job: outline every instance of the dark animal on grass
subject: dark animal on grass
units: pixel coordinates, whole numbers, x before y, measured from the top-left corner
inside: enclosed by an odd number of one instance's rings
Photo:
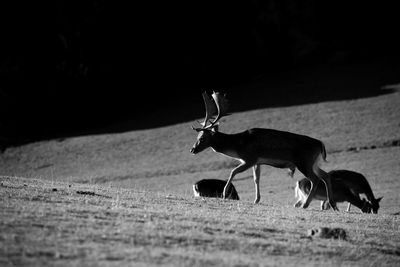
[[[223,196],[223,191],[226,184],[226,181],[217,179],[204,179],[197,182],[193,185],[193,191],[195,196],[198,197],[207,197],[222,198]],[[226,198],[229,199],[235,200],[239,200],[239,197],[237,192],[236,189],[233,184],[230,184],[228,188],[227,194]]]
[[[334,170],[329,172],[331,179],[337,182],[340,182],[347,186],[352,193],[356,195],[364,194],[369,202],[371,203],[372,207],[372,213],[377,214],[380,207],[380,204],[379,204],[383,197],[376,198],[366,177],[360,173],[354,171],[346,170]],[[348,211],[350,211],[351,202],[348,206]],[[329,205],[328,203],[325,205]]]
[[[376,199],[366,178],[361,174],[353,171],[343,170],[335,170],[328,173],[331,177],[333,190],[335,192],[333,197],[336,202],[349,202],[347,210],[349,213],[351,205],[353,205],[359,208],[364,212],[368,213],[372,212],[377,214],[379,207],[379,203],[382,198]],[[297,182],[295,190],[295,195],[298,199],[294,207],[299,207],[304,200],[307,193],[309,191],[310,185],[307,179],[303,179]],[[321,200],[321,209],[329,209],[329,203],[327,203],[326,192],[325,187],[318,185],[317,188],[317,193],[314,199]],[[363,194],[367,197],[368,201],[364,199],[360,200],[360,194]]]
[[[236,174],[240,173],[252,167],[255,187],[255,198],[254,203],[258,203],[260,200],[259,182],[260,178],[260,165],[264,164],[279,168],[289,168],[292,174],[296,168],[308,178],[312,185],[318,184],[322,180],[328,193],[328,201],[335,210],[336,206],[332,197],[332,191],[330,178],[328,174],[319,168],[319,162],[326,159],[326,153],[324,144],[319,140],[306,136],[288,132],[271,129],[254,128],[235,134],[220,133],[216,127],[219,120],[224,116],[228,115],[227,110],[227,101],[225,97],[219,93],[213,93],[211,97],[204,91],[203,95],[206,111],[205,120],[201,123],[202,127],[198,128],[192,127],[198,134],[197,140],[191,149],[191,153],[195,154],[199,153],[208,148],[212,148],[214,151],[235,159],[241,163],[232,170],[224,188],[222,196],[226,198],[228,194],[228,188]],[[316,192],[316,185],[311,187],[308,196],[302,205],[303,209],[308,207]]]

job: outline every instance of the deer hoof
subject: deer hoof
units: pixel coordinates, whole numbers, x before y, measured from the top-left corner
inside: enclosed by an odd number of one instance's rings
[[[259,203],[260,199],[260,197],[259,197],[254,200],[254,204],[255,204]]]

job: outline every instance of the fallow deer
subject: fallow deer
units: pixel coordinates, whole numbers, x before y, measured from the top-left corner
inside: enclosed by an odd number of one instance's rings
[[[348,186],[340,181],[336,181],[331,175],[332,186],[333,192],[334,190],[333,198],[335,202],[349,202],[348,211],[351,204],[357,207],[364,213],[370,213],[372,208],[371,204],[364,199],[360,199],[360,196],[353,193]],[[306,196],[310,190],[311,184],[309,180],[304,178],[296,182],[295,193],[295,197],[298,199],[294,206],[299,207],[305,202]],[[318,183],[316,193],[313,199],[321,200],[321,210],[329,209],[329,203],[326,202],[327,198],[326,193],[326,188]]]
[[[191,153],[196,154],[210,147],[215,151],[224,155],[238,160],[240,164],[232,170],[223,191],[223,197],[227,197],[227,191],[235,175],[253,167],[253,174],[255,186],[255,204],[260,201],[259,178],[260,180],[260,165],[264,164],[279,168],[289,168],[293,174],[295,167],[310,180],[312,185],[316,184],[322,179],[327,189],[329,202],[334,209],[337,209],[332,197],[332,191],[330,178],[328,174],[318,167],[320,160],[326,160],[326,153],[324,144],[319,140],[306,136],[288,132],[271,129],[254,128],[235,134],[228,134],[220,132],[216,129],[218,121],[224,116],[228,115],[228,103],[224,95],[214,92],[211,97],[204,91],[203,98],[205,104],[206,114],[200,128],[191,127],[199,133],[196,142],[191,149]],[[316,190],[316,186],[312,186],[308,196],[302,207],[307,208],[315,194]]]
[[[334,170],[329,172],[329,174],[331,177],[332,183],[341,183],[345,185],[356,197],[363,193],[371,204],[372,212],[376,215],[380,207],[379,203],[383,197],[375,198],[372,190],[370,185],[366,177],[360,173],[354,171],[346,170]],[[349,202],[348,206],[347,211],[350,211],[351,203]]]
[[[193,184],[193,191],[195,196],[198,197],[207,197],[222,198],[223,196],[223,191],[226,184],[226,181],[217,179],[203,179]],[[232,182],[228,188],[227,195],[226,194],[227,199],[238,200],[240,199],[236,190]]]

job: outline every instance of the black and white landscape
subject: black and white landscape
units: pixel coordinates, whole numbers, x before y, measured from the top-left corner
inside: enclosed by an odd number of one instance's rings
[[[209,2],[143,5],[119,5],[110,1],[73,2],[57,0],[52,5],[28,5],[4,4],[5,16],[1,16],[3,32],[0,50],[0,149],[0,266],[300,266],[398,266],[400,262],[400,74],[396,9],[382,4],[306,1],[251,1],[245,4]],[[322,141],[326,146],[327,162],[320,163],[324,171],[344,169],[362,173],[367,179],[376,197],[382,197],[378,214],[363,213],[355,207],[346,213],[347,203],[338,203],[339,211],[321,210],[316,199],[307,209],[295,208],[294,186],[304,176],[297,170],[292,179],[285,170],[262,165],[260,183],[261,201],[254,205],[254,183],[251,169],[237,175],[232,181],[240,197],[240,201],[194,197],[191,186],[201,179],[226,179],[238,162],[208,149],[194,156],[189,152],[198,135],[191,127],[198,127],[204,115],[202,91],[227,93],[230,115],[220,119],[219,131],[226,133],[236,133],[251,128],[269,128],[306,135]],[[322,235],[323,229],[339,229],[336,236]]]

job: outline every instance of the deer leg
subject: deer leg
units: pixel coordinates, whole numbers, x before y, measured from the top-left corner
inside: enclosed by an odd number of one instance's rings
[[[297,198],[297,202],[293,206],[297,208],[301,206],[303,202],[301,201],[306,198],[305,197],[301,190],[300,190],[299,186],[299,182],[296,182],[296,186],[294,192],[295,190],[295,198]]]
[[[349,204],[353,205],[357,207],[364,213],[370,213],[371,211],[371,206],[369,202],[364,199],[361,200],[359,196],[356,196],[350,192],[343,192],[346,194],[346,198],[349,203]]]
[[[326,172],[319,168],[316,168],[316,176],[324,182],[326,189],[327,195],[327,199],[332,209],[338,211],[338,209],[335,202],[333,198],[332,186],[331,181],[331,177]]]
[[[307,196],[306,196],[300,188],[299,186],[299,182],[296,182],[295,193],[295,197],[297,197],[298,201],[294,204],[294,208],[295,207],[297,208],[302,206]]]
[[[260,200],[259,179],[260,181],[260,166],[261,165],[257,164],[253,166],[253,175],[255,186],[255,197],[254,204],[257,204]]]
[[[303,200],[302,208],[307,208],[314,197],[316,193],[317,186],[319,182],[319,180],[314,173],[313,174],[312,168],[307,168],[306,166],[302,165],[298,165],[297,167],[301,173],[303,173],[307,179],[311,182],[311,186],[309,190],[308,194],[304,201]]]
[[[313,174],[312,168],[307,167],[307,165],[299,164],[296,166],[300,172],[304,174],[307,179],[311,182],[311,186],[310,188],[307,196],[303,202],[302,207],[304,209],[308,207],[312,199],[314,198],[316,191],[317,186],[319,182],[319,180],[314,173]]]
[[[306,199],[303,204],[302,208],[304,208],[304,209],[308,207],[314,197],[316,193],[316,191],[319,181],[314,179],[315,180],[310,180],[311,182],[311,187],[309,193],[306,198]]]
[[[331,208],[331,207],[328,201],[326,200],[322,201],[320,202],[322,202],[321,205],[323,205],[323,208],[320,209],[327,210]]]
[[[240,173],[246,170],[251,167],[251,165],[245,162],[241,162],[241,164],[239,165],[231,171],[229,178],[224,188],[223,192],[223,196],[224,200],[226,198],[229,186],[231,184],[232,180],[236,174]]]
[[[346,211],[349,212],[350,212],[351,204],[349,201],[348,206]]]

